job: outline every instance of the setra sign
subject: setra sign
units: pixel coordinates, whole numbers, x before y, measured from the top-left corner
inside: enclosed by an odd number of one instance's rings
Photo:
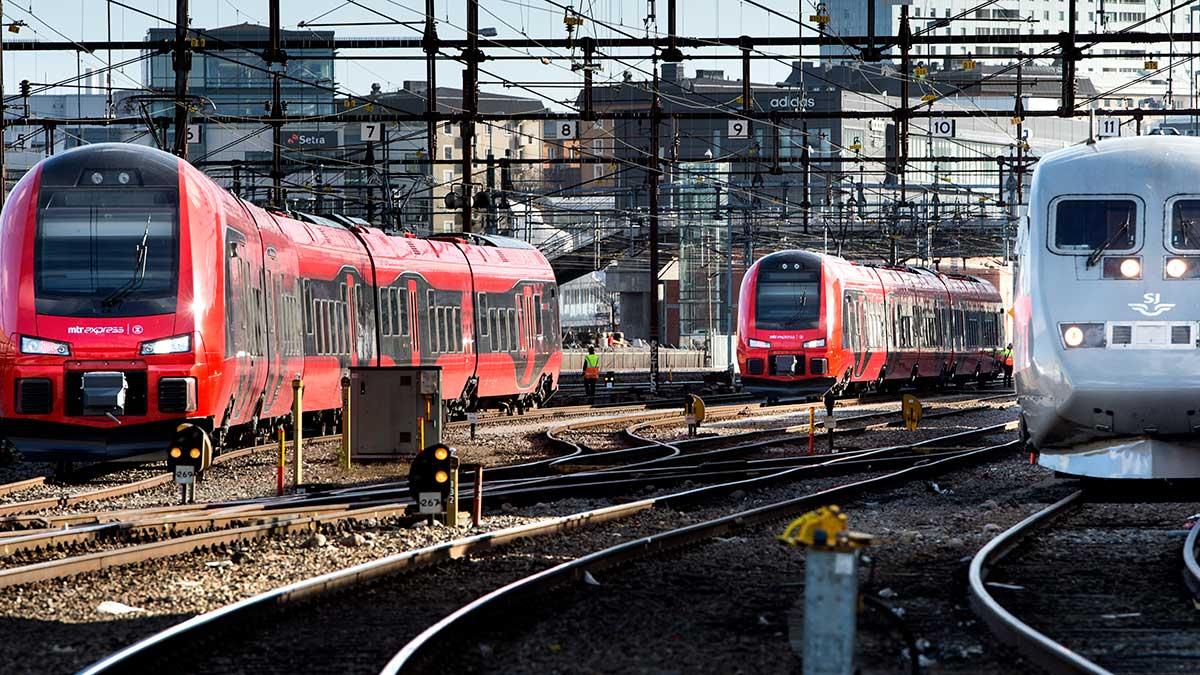
[[[283,143],[285,147],[294,148],[317,148],[334,147],[338,145],[338,135],[336,131],[285,131],[283,135]]]

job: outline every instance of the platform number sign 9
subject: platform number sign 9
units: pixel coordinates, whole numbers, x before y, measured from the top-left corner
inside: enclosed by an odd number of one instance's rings
[[[951,138],[955,136],[956,125],[955,120],[942,118],[930,120],[930,136],[938,138]]]
[[[1119,118],[1115,117],[1101,117],[1099,121],[1098,137],[1104,138],[1109,137],[1119,137],[1121,134],[1121,122]]]
[[[575,139],[578,134],[577,121],[556,121],[554,124],[554,133],[553,137],[560,140],[564,140]]]
[[[360,135],[363,142],[378,142],[382,141],[384,125],[381,123],[361,123]]]
[[[728,128],[727,133],[729,139],[743,139],[748,138],[749,130],[749,121],[741,119],[733,119],[728,121]]]

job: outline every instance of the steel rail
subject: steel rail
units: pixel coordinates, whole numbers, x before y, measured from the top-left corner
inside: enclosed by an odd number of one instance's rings
[[[789,515],[895,483],[907,478],[936,474],[1017,446],[1019,440],[1002,444],[968,450],[951,457],[907,467],[887,474],[735,513],[711,520],[647,536],[583,556],[523,578],[483,596],[445,617],[405,645],[381,671],[387,675],[399,673],[455,637],[481,614],[503,604],[573,581],[581,581],[585,574],[626,562],[661,555],[684,546],[781,519]]]
[[[489,550],[519,539],[554,535],[595,524],[626,517],[655,508],[675,508],[751,486],[764,485],[794,475],[797,469],[784,469],[764,476],[686,490],[682,492],[597,509],[475,536],[398,554],[284,586],[192,618],[146,638],[87,667],[81,673],[125,672],[193,642],[197,635],[226,628],[232,623],[249,619],[281,606],[355,586],[371,580]],[[824,462],[829,465],[863,458],[861,453],[856,456],[835,457]],[[913,468],[925,470],[929,467],[942,466],[947,460],[937,460]],[[994,446],[997,450],[1015,445]],[[873,452],[890,452],[891,447]]]
[[[1183,559],[1184,567],[1183,572],[1184,580],[1195,600],[1200,600],[1200,563],[1198,563],[1196,554],[1197,540],[1200,535],[1200,523],[1195,523],[1190,529],[1185,541],[1183,552]]]
[[[990,541],[973,558],[970,565],[968,594],[971,607],[997,638],[1015,648],[1024,656],[1039,666],[1053,673],[1086,673],[1096,675],[1110,675],[1110,672],[1031,627],[1003,607],[987,589],[987,578],[990,572],[1028,537],[1033,531],[1084,503],[1084,492],[1077,491],[1019,522]]]
[[[133,482],[120,484],[89,491],[6,504],[0,504],[0,517],[32,513],[50,508],[66,508],[80,504],[105,500],[148,490],[172,482],[174,474],[164,472]],[[273,442],[231,451],[219,455],[212,460],[212,465],[219,465],[260,452],[277,448],[277,443]],[[305,439],[308,443],[333,440],[341,438],[340,434]]]
[[[325,524],[371,517],[406,515],[407,505],[392,504],[361,510],[342,510],[333,514],[312,516],[295,515],[269,519],[259,524],[191,535],[150,543],[10,568],[0,570],[0,588],[50,579],[55,579],[92,571],[174,556],[208,548],[255,540],[270,535],[310,530]]]

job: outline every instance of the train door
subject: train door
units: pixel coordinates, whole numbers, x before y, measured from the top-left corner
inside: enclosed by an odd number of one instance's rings
[[[262,347],[265,376],[262,415],[283,414],[283,409],[288,405],[282,399],[290,401],[288,377],[289,370],[284,345],[293,328],[285,324],[285,286],[290,287],[297,267],[293,248],[272,216],[257,223],[262,243],[262,319],[265,323],[264,339]]]
[[[227,358],[233,361],[235,383],[229,424],[237,424],[248,421],[258,407],[266,374],[264,351],[266,327],[262,313],[264,298],[262,286],[262,260],[251,248],[252,244],[245,233],[231,227],[226,229],[227,252],[226,259],[226,312],[228,344]]]
[[[416,280],[408,280],[405,289],[408,310],[407,317],[410,338],[409,343],[411,350],[411,364],[415,366],[421,365],[422,359],[422,347],[423,341],[421,332],[422,322],[419,317],[423,314],[419,310],[419,299]]]

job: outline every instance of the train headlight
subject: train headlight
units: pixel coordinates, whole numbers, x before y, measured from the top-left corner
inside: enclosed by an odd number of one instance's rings
[[[1127,278],[1136,278],[1140,276],[1141,272],[1141,263],[1135,258],[1125,258],[1120,264],[1119,268],[1121,275]]]
[[[1078,324],[1060,324],[1060,328],[1063,342],[1067,348],[1103,348],[1106,344],[1104,323],[1080,323]]]
[[[1188,267],[1187,262],[1179,258],[1171,258],[1166,265],[1166,272],[1169,277],[1178,279],[1182,277],[1186,274]]]
[[[771,342],[750,338],[748,341],[748,345],[753,348],[757,348],[768,349],[771,347]]]
[[[803,343],[803,348],[821,348],[826,346],[826,338],[820,338],[818,339],[810,340]]]
[[[191,350],[191,338],[190,333],[171,337],[148,342],[141,343],[139,353],[144,356],[149,355],[155,355],[185,353]]]
[[[41,338],[37,338],[26,336],[21,336],[20,343],[20,352],[26,354],[68,356],[71,354],[70,346],[66,343]]]

